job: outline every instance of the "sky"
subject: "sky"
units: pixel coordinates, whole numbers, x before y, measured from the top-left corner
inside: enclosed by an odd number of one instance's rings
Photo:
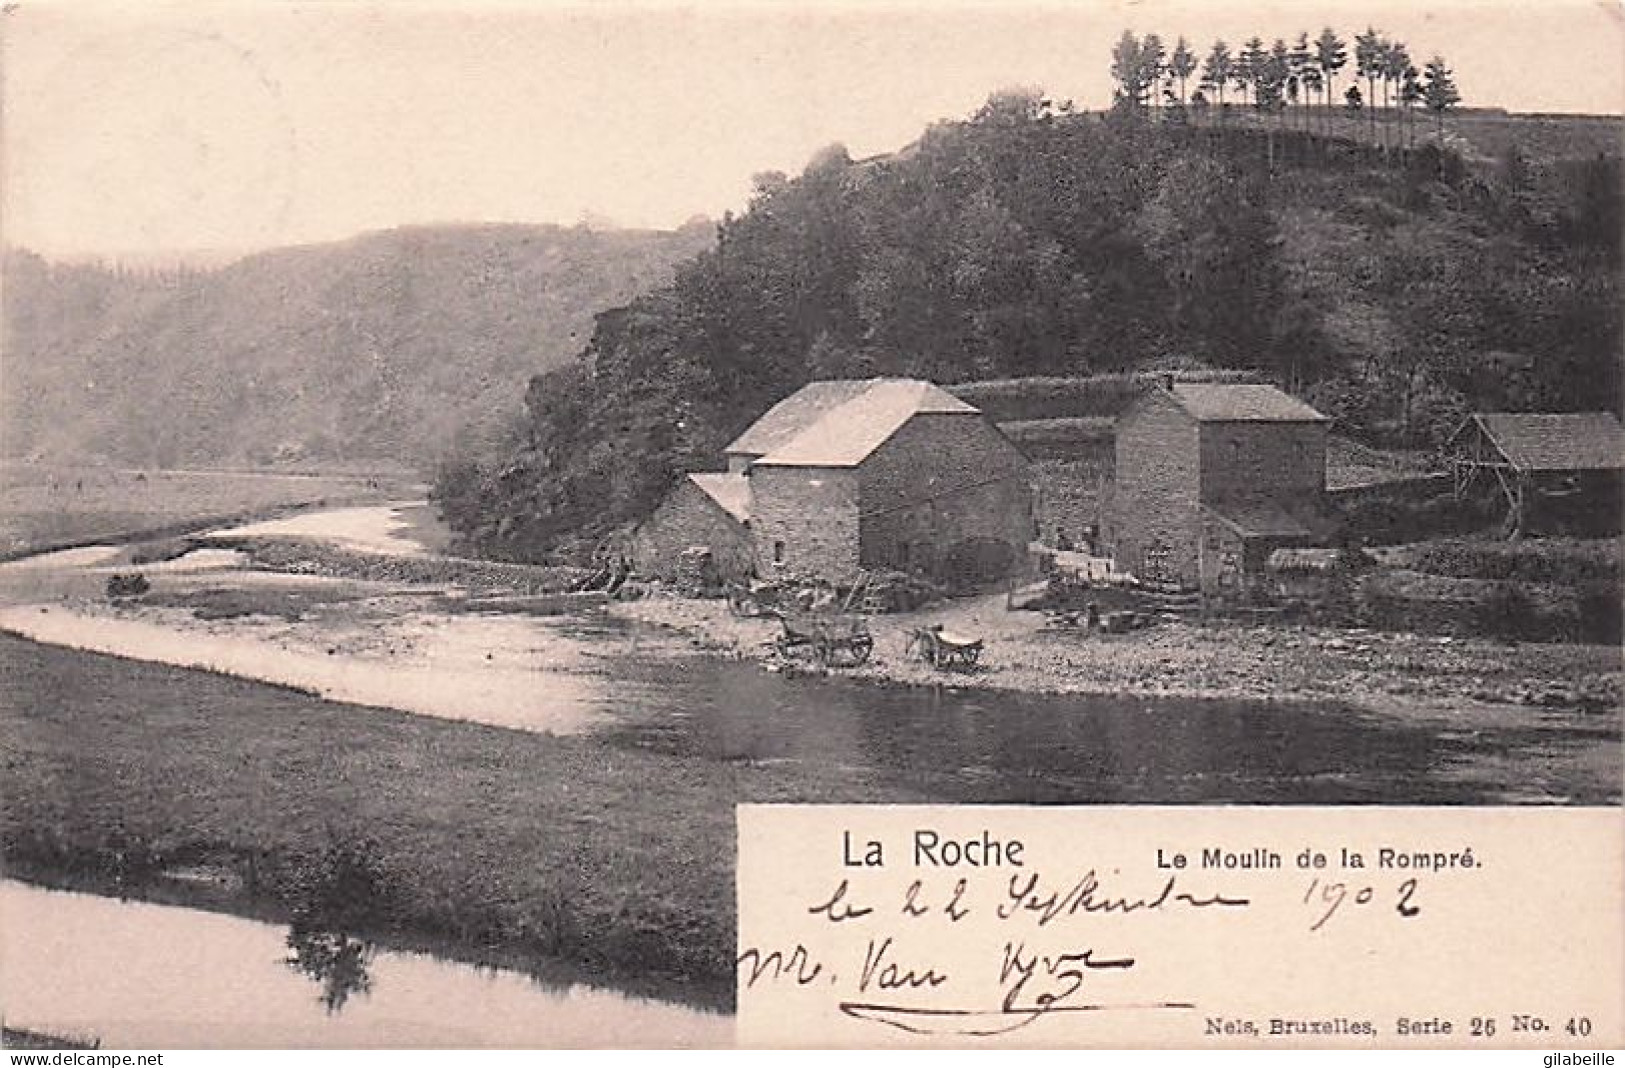
[[[967,116],[997,88],[1032,85],[1088,108],[1110,101],[1109,50],[1123,29],[1189,37],[1201,52],[1214,38],[1289,37],[1331,24],[1347,39],[1370,24],[1406,42],[1418,61],[1440,52],[1455,71],[1466,104],[1526,110],[1621,114],[1625,101],[1625,8],[1589,0],[1343,4],[1282,0],[1229,5],[1212,0],[856,4],[850,0],[580,5],[489,0],[390,3],[196,0],[186,3],[17,2],[0,19],[0,239],[56,257],[255,249],[328,240],[400,225],[457,221],[567,223],[606,218],[627,226],[669,227],[745,205],[756,172],[798,172],[819,149],[839,141],[857,158],[903,147],[933,121]]]

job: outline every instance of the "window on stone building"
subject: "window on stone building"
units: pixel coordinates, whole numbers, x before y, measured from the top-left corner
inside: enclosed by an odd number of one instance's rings
[[[781,540],[775,540],[773,546],[773,560],[775,564],[783,564],[785,559],[785,543]]]

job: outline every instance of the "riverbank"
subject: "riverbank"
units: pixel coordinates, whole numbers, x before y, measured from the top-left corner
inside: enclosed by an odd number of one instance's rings
[[[723,1013],[607,989],[588,976],[526,972],[461,963],[435,950],[407,950],[304,925],[297,928],[209,909],[65,891],[8,880],[0,881],[0,958],[26,964],[27,983],[6,988],[7,1045],[13,1045],[12,1027],[27,1029],[15,1039],[57,1049],[108,1047],[115,1049],[320,1048],[340,1049],[593,1048],[603,1045],[603,1019],[612,1018],[627,1030],[624,1044],[656,1048],[716,1048],[734,1045],[733,1019]]]
[[[654,596],[589,616],[547,620],[473,608],[470,592],[567,582],[566,571],[360,551],[286,536],[234,536],[200,553],[181,543],[140,565],[153,587],[142,599],[109,601],[101,591],[109,572],[137,566],[125,549],[0,568],[7,626],[42,640],[101,649],[112,656],[0,637],[0,715],[8,789],[0,839],[10,873],[41,883],[188,904],[284,922],[308,901],[313,878],[359,872],[368,891],[341,926],[381,944],[549,975],[569,967],[623,989],[712,1008],[732,1004],[734,805],[744,802],[969,803],[1618,803],[1618,720],[1583,703],[1618,698],[1618,651],[1576,646],[1516,646],[1306,629],[1172,624],[1113,638],[1044,633],[1041,614],[1005,612],[1002,597],[954,601],[906,616],[875,616],[876,656],[846,684],[784,678],[813,665],[771,652],[776,622],[733,618],[723,603]],[[935,622],[988,639],[982,671],[944,674],[904,655],[909,630]],[[399,508],[345,529],[395,540]],[[1042,700],[1044,693],[1100,696],[1095,700]]]
[[[1500,725],[1561,717],[1590,719],[1618,714],[1622,683],[1620,650],[1603,646],[1505,643],[1380,632],[1224,622],[1167,621],[1146,630],[1119,635],[1048,630],[1042,613],[1006,611],[1003,594],[937,604],[915,613],[871,617],[875,648],[867,664],[834,671],[852,679],[878,683],[1026,693],[1337,702],[1384,714]],[[808,657],[783,657],[772,646],[780,625],[773,619],[742,619],[731,614],[725,601],[658,596],[613,606],[614,616],[673,629],[707,650],[757,661],[772,670],[820,671]],[[912,630],[934,624],[983,638],[987,647],[975,671],[941,671],[907,653]]]
[[[429,946],[463,960],[545,971],[562,960],[622,989],[711,1008],[732,1004],[734,805],[748,801],[918,802],[929,798],[891,784],[883,773],[796,763],[702,761],[338,703],[239,679],[0,638],[0,724],[8,741],[3,763],[8,786],[0,836],[9,874],[55,885],[193,904],[286,921],[310,872],[337,854],[363,857],[372,888],[351,932],[410,949]],[[219,877],[190,883],[175,873],[201,870]]]
[[[98,544],[130,544],[291,515],[321,507],[356,506],[418,496],[422,486],[405,476],[231,471],[134,470],[103,467],[62,468],[10,463],[0,464],[0,562],[45,552]]]

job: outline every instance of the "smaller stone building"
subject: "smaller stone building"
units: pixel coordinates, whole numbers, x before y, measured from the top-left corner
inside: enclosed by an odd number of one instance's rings
[[[719,472],[693,473],[680,482],[635,532],[631,543],[634,566],[640,575],[672,582],[680,577],[680,561],[683,550],[703,546],[711,551],[711,566],[717,578],[725,582],[746,581],[755,569],[755,549],[749,529],[750,509],[750,487],[743,475]]]
[[[1260,575],[1271,552],[1280,547],[1322,544],[1332,532],[1325,505],[1327,419],[1307,405],[1268,385],[1180,383],[1151,388],[1129,406],[1118,421],[1112,504],[1107,538],[1118,567],[1151,584],[1201,589],[1209,595],[1243,591]]]
[[[891,570],[924,574],[950,586],[969,585],[1024,569],[1033,529],[1029,465],[1025,454],[975,408],[927,382],[904,379],[815,381],[778,403],[726,448],[728,471],[687,476],[634,535],[634,562],[640,574],[665,575],[682,549],[707,545],[722,576],[822,578],[835,583],[851,583],[861,572]]]

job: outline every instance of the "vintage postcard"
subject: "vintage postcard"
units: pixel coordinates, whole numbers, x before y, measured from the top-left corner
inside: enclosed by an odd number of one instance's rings
[[[847,2],[19,2],[0,10],[0,858],[0,1017],[8,1050],[954,1047],[1592,1050],[1625,1043],[1622,679],[1625,17],[1617,3]]]

